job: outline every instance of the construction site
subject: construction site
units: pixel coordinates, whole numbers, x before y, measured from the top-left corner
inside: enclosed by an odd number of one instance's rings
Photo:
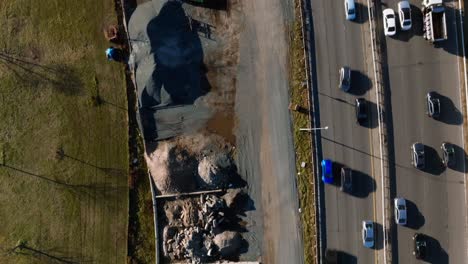
[[[223,2],[219,1],[214,5],[208,5],[202,1],[142,1],[133,9],[127,9],[127,24],[130,52],[128,63],[132,71],[138,100],[137,119],[145,141],[146,152],[145,157],[153,186],[156,238],[158,246],[156,260],[162,263],[188,262],[193,263],[203,263],[223,260],[238,261],[242,259],[241,255],[249,251],[249,243],[242,237],[247,231],[248,222],[244,220],[245,212],[254,209],[253,202],[246,191],[247,183],[238,172],[235,160],[236,150],[236,140],[234,135],[235,117],[234,111],[237,67],[239,60],[238,44],[240,11],[237,1]]]

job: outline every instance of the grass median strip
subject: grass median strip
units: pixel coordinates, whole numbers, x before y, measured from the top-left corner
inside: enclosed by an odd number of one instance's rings
[[[305,263],[314,263],[315,259],[316,229],[314,191],[314,185],[312,152],[309,132],[299,131],[300,128],[306,128],[311,127],[307,111],[300,111],[301,108],[306,109],[309,107],[307,86],[306,83],[307,78],[306,75],[302,28],[302,22],[299,18],[300,10],[300,0],[295,0],[295,11],[297,19],[295,21],[291,33],[290,69],[291,73],[291,88],[290,90],[291,104],[299,106],[299,111],[292,111],[297,173],[297,187],[299,192],[301,211],[301,215],[303,234]],[[307,165],[304,167],[300,166],[303,161]]]

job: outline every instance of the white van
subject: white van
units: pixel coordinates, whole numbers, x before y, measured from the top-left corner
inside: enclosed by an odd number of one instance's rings
[[[345,11],[346,19],[349,20],[353,20],[356,18],[356,14],[355,1],[353,0],[344,0]]]

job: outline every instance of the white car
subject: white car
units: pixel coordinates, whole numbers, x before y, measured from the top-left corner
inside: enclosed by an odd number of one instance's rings
[[[394,36],[396,33],[396,23],[395,14],[393,10],[393,9],[388,8],[388,9],[383,10],[383,16],[384,32],[385,36]]]
[[[412,25],[411,13],[411,9],[410,5],[408,1],[400,1],[398,4],[398,9],[400,25],[402,30],[407,31],[405,30],[410,30]]]
[[[362,221],[362,237],[363,245],[368,248],[372,248],[374,245],[374,225],[372,221]]]
[[[407,213],[406,200],[403,198],[395,198],[394,201],[394,208],[395,220],[396,224],[402,225],[406,225],[407,221]]]
[[[355,1],[353,0],[344,0],[345,13],[347,21],[348,20],[353,20],[356,18],[356,14]]]

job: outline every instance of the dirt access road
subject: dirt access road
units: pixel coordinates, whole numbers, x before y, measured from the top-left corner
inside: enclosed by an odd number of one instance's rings
[[[237,135],[239,173],[245,177],[249,184],[249,193],[254,201],[256,210],[249,212],[247,217],[253,219],[255,225],[250,227],[258,237],[250,237],[264,242],[250,244],[259,244],[263,263],[303,263],[303,249],[298,211],[298,195],[295,182],[295,165],[290,116],[288,109],[289,98],[288,93],[288,25],[292,25],[294,12],[292,0],[264,0],[242,1],[244,16],[244,24],[240,34],[240,58],[236,99],[236,113],[238,118]]]

